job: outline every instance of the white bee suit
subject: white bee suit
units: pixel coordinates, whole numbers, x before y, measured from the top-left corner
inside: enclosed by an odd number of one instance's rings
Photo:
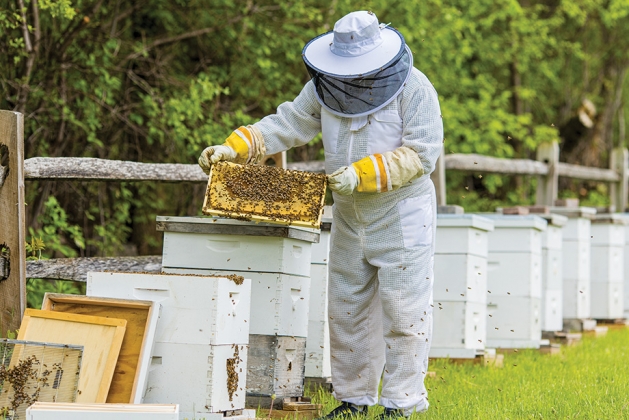
[[[417,153],[424,174],[401,186],[395,184],[396,177],[391,174],[386,192],[374,193],[355,192],[347,197],[334,193],[334,223],[332,228],[329,265],[329,305],[332,375],[335,397],[339,400],[361,405],[377,404],[379,382],[384,372],[381,402],[385,407],[405,409],[407,413],[427,410],[428,404],[426,390],[423,383],[427,367],[432,325],[432,297],[434,241],[436,230],[436,202],[434,188],[429,176],[441,151],[443,139],[443,129],[437,94],[428,79],[417,69],[413,69],[402,92],[386,106],[372,114],[354,118],[336,116],[324,109],[317,100],[312,82],[308,82],[295,100],[279,106],[276,114],[268,116],[252,126],[255,135],[263,139],[268,155],[307,143],[322,131],[325,154],[325,167],[328,174],[371,155],[388,152],[403,146]],[[395,171],[403,171],[411,166],[402,161]]]

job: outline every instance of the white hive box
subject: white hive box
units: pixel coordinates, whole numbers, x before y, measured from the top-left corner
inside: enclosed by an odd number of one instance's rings
[[[475,255],[483,257],[487,257],[488,241],[487,232],[493,231],[493,222],[487,218],[471,214],[464,215],[450,214],[437,214],[437,229],[436,254],[466,254]]]
[[[436,301],[452,301],[486,303],[487,287],[487,258],[475,255],[467,254],[435,254],[434,267],[434,271],[435,281],[433,289],[433,299]]]
[[[487,236],[489,231],[493,230],[493,221],[480,216],[469,214],[437,214],[437,243],[434,266],[435,278],[433,299],[435,303],[433,314],[433,334],[429,356],[435,358],[447,357],[456,358],[473,358],[485,351],[486,328]]]
[[[561,249],[544,249],[542,256],[542,294],[547,290],[558,291],[562,291],[563,287],[563,253]]]
[[[563,235],[563,231],[568,221],[568,217],[557,214],[540,214],[539,216],[543,218],[547,221],[547,228],[542,235],[542,249],[555,250],[562,250]]]
[[[624,278],[624,265],[625,225],[629,224],[629,220],[615,214],[604,214],[596,216],[592,221],[591,230],[591,281],[594,283],[610,282],[615,283],[622,283]]]
[[[591,317],[591,283],[587,280],[566,280],[564,277],[563,300],[563,315],[564,319],[587,319]]]
[[[488,258],[487,265],[488,275],[487,280],[487,290],[491,291],[491,295],[506,295],[541,298],[542,294],[542,255],[537,253],[521,252],[490,252]]]
[[[311,244],[319,241],[319,230],[315,229],[259,223],[214,217],[177,217],[157,216],[157,231],[164,231],[163,261],[161,265],[165,268],[205,269],[229,271],[242,271],[249,270],[261,272],[278,273],[309,277],[311,260]]]
[[[596,216],[596,209],[588,207],[569,208],[567,207],[551,207],[550,212],[568,217],[568,220],[563,230],[563,241],[580,241],[585,240],[589,241],[591,237],[590,231],[591,227],[591,220]]]
[[[251,281],[251,295],[249,327],[249,334],[293,336],[307,337],[310,287],[311,277],[305,277],[275,273],[271,273],[248,271],[237,271],[227,272],[218,270],[200,269],[177,269],[164,267],[165,272],[175,274],[213,275],[217,276],[229,274],[244,276]]]
[[[566,216],[555,214],[540,214],[548,223],[547,228],[542,235],[542,291],[541,325],[542,331],[560,331],[563,327],[563,255],[562,251],[563,239],[563,228],[569,220]]]
[[[26,420],[118,420],[122,419],[129,420],[179,420],[179,407],[177,404],[171,405],[161,404],[157,405],[151,404],[110,404],[53,403],[48,403],[36,402],[26,410]]]
[[[623,318],[624,312],[623,304],[624,290],[623,283],[593,283],[591,293],[591,318],[598,319],[613,320]]]
[[[539,348],[541,339],[541,303],[540,298],[504,296],[489,296],[487,307],[488,314],[487,323],[487,346],[498,348]]]
[[[327,311],[328,305],[327,293],[328,275],[329,266],[321,264],[312,264],[311,273],[310,299],[309,306],[309,312],[308,317],[309,321],[327,321],[328,319]]]
[[[87,295],[114,298],[147,300],[159,302],[162,308],[155,336],[155,342],[163,342],[210,345],[241,344],[248,343],[250,323],[251,280],[246,278],[240,285],[225,277],[211,277],[196,275],[179,275],[132,273],[90,272],[87,281]]]
[[[327,382],[331,375],[331,365],[329,328],[327,311],[328,303],[327,294],[329,249],[332,220],[332,207],[325,207],[322,219],[320,242],[312,245],[311,284],[308,329],[306,344],[305,378],[323,378]]]
[[[311,249],[311,263],[314,264],[327,265],[329,258],[329,251],[332,220],[332,213],[333,211],[331,206],[324,206],[323,215],[321,220],[320,237],[319,241],[312,244]]]
[[[312,250],[311,280],[308,331],[306,343],[305,377],[310,378],[331,378],[331,366],[329,328],[327,311],[328,303],[327,295],[329,250],[332,220],[332,207],[326,206],[322,218],[321,230],[319,243],[313,243]]]
[[[568,220],[562,231],[563,237],[562,249],[563,293],[563,316],[565,320],[590,318],[591,314],[590,302],[591,262],[591,222],[596,214],[596,209],[587,207],[570,208],[566,207],[551,207],[550,212],[568,217]]]
[[[591,246],[591,283],[622,283],[624,275],[624,246]]]
[[[331,364],[330,349],[329,326],[328,321],[320,321],[310,320],[308,335],[306,342],[306,350],[305,377],[310,378],[331,378]]]
[[[241,410],[245,408],[248,344],[222,345],[218,346],[194,344],[164,343],[155,343],[149,381],[144,401],[159,403],[178,403],[183,418],[202,418],[210,414]]]
[[[488,249],[489,253],[503,253],[516,252],[541,254],[542,246],[542,234],[546,230],[547,224],[546,220],[536,215],[511,215],[489,214],[482,214],[494,222],[494,230],[489,234]]]
[[[247,347],[249,339],[251,279],[243,279],[241,285],[224,276],[218,277],[187,275],[128,273],[88,273],[87,295],[131,299],[153,300],[161,304],[161,316],[158,325],[144,403],[180,403],[180,418],[212,418],[214,413],[243,410],[245,406],[245,392],[246,376]],[[236,381],[237,391],[232,390],[234,374],[233,369],[237,369]],[[234,356],[238,345],[238,357]],[[230,364],[227,359],[235,359]]]
[[[436,304],[433,313],[433,334],[429,357],[434,358],[473,358],[484,351],[486,338],[487,308],[485,304],[472,302],[461,302],[443,301],[440,306]]]
[[[591,247],[588,241],[563,241],[562,258],[562,269],[564,281],[567,280],[577,280],[589,282],[591,278]]]
[[[591,280],[592,284],[591,291],[591,316],[596,319],[621,319],[624,315],[624,263],[625,225],[629,222],[623,217],[616,214],[602,214],[597,216],[592,220],[591,231]]]
[[[561,331],[563,327],[563,291],[561,290],[545,290],[542,301],[541,320],[541,327],[542,331]]]
[[[624,304],[623,303],[624,311],[624,317],[629,319],[629,269],[625,269],[624,272],[623,282],[623,286]],[[625,233],[624,256],[624,261],[629,261],[629,225],[624,226]],[[621,216],[629,221],[629,213],[622,213]]]
[[[597,214],[591,221],[590,235],[591,233],[590,242],[592,246],[616,246],[623,247],[625,243],[625,225],[628,223],[626,219],[620,215],[616,214]]]

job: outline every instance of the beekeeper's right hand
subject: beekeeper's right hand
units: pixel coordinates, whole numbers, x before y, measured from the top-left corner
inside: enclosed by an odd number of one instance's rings
[[[198,162],[200,166],[205,173],[209,175],[210,171],[211,165],[216,163],[220,161],[228,161],[232,162],[236,160],[237,154],[235,150],[229,146],[223,145],[217,145],[205,148],[199,157]]]

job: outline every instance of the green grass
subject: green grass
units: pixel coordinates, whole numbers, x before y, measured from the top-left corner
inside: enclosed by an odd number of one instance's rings
[[[605,336],[593,338],[587,337],[575,346],[562,347],[559,355],[545,355],[531,349],[505,355],[503,368],[490,368],[477,365],[456,365],[444,360],[433,361],[428,370],[436,372],[436,378],[426,378],[426,385],[429,390],[430,407],[427,414],[413,414],[412,419],[493,419],[629,419],[629,329],[609,331]],[[310,395],[314,401],[323,405],[323,412],[326,413],[338,404],[329,393],[321,390]],[[374,406],[363,419],[370,419],[383,409]]]

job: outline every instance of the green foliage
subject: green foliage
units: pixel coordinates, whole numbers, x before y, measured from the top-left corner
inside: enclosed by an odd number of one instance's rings
[[[27,253],[30,254],[27,258],[27,260],[35,259],[40,261],[41,257],[41,251],[45,249],[45,244],[41,237],[39,238],[32,237],[31,242],[26,242],[25,247]]]
[[[77,10],[72,7],[72,3],[68,0],[39,0],[38,2],[41,10],[47,10],[53,18],[58,17],[68,20],[72,19],[76,14],[78,10]]]
[[[27,244],[27,252],[31,253],[31,256],[41,258],[41,251],[47,248],[49,253],[46,257],[51,257],[56,254],[60,254],[64,257],[76,257],[77,253],[76,248],[81,249],[85,249],[85,242],[82,231],[80,227],[69,223],[67,214],[54,196],[49,196],[45,206],[45,212],[40,216],[39,221],[43,226],[42,228],[34,229],[30,226],[29,231],[31,238],[31,242]]]
[[[221,143],[237,125],[251,123],[275,110],[279,104],[295,97],[309,77],[301,60],[302,47],[311,38],[332,28],[336,20],[354,9],[374,10],[380,20],[400,29],[413,52],[415,65],[433,82],[439,94],[445,125],[445,153],[477,153],[506,158],[532,158],[539,144],[558,138],[558,128],[573,115],[584,97],[593,101],[601,116],[598,139],[589,152],[603,165],[611,147],[627,141],[629,114],[629,86],[629,3],[625,0],[528,1],[502,0],[410,0],[406,1],[368,0],[358,3],[347,0],[261,1],[205,0],[192,1],[100,2],[93,0],[55,0],[25,1],[25,10],[18,10],[19,2],[0,0],[0,108],[25,113],[25,156],[74,156],[149,162],[195,163],[204,146]],[[26,190],[32,235],[46,242],[45,255],[117,255],[131,242],[139,253],[158,253],[161,236],[154,230],[155,214],[198,215],[204,190],[188,183],[177,186],[131,183],[30,182]],[[470,210],[533,202],[534,178],[485,176],[448,173],[448,199]],[[288,156],[295,160],[324,158],[319,137]],[[54,197],[63,214],[49,208],[49,197]],[[576,187],[571,192],[582,196]]]
[[[29,279],[27,279],[26,290],[27,307],[37,309],[41,308],[45,293],[77,294],[81,295],[85,295],[85,283],[71,281],[61,280]]]

